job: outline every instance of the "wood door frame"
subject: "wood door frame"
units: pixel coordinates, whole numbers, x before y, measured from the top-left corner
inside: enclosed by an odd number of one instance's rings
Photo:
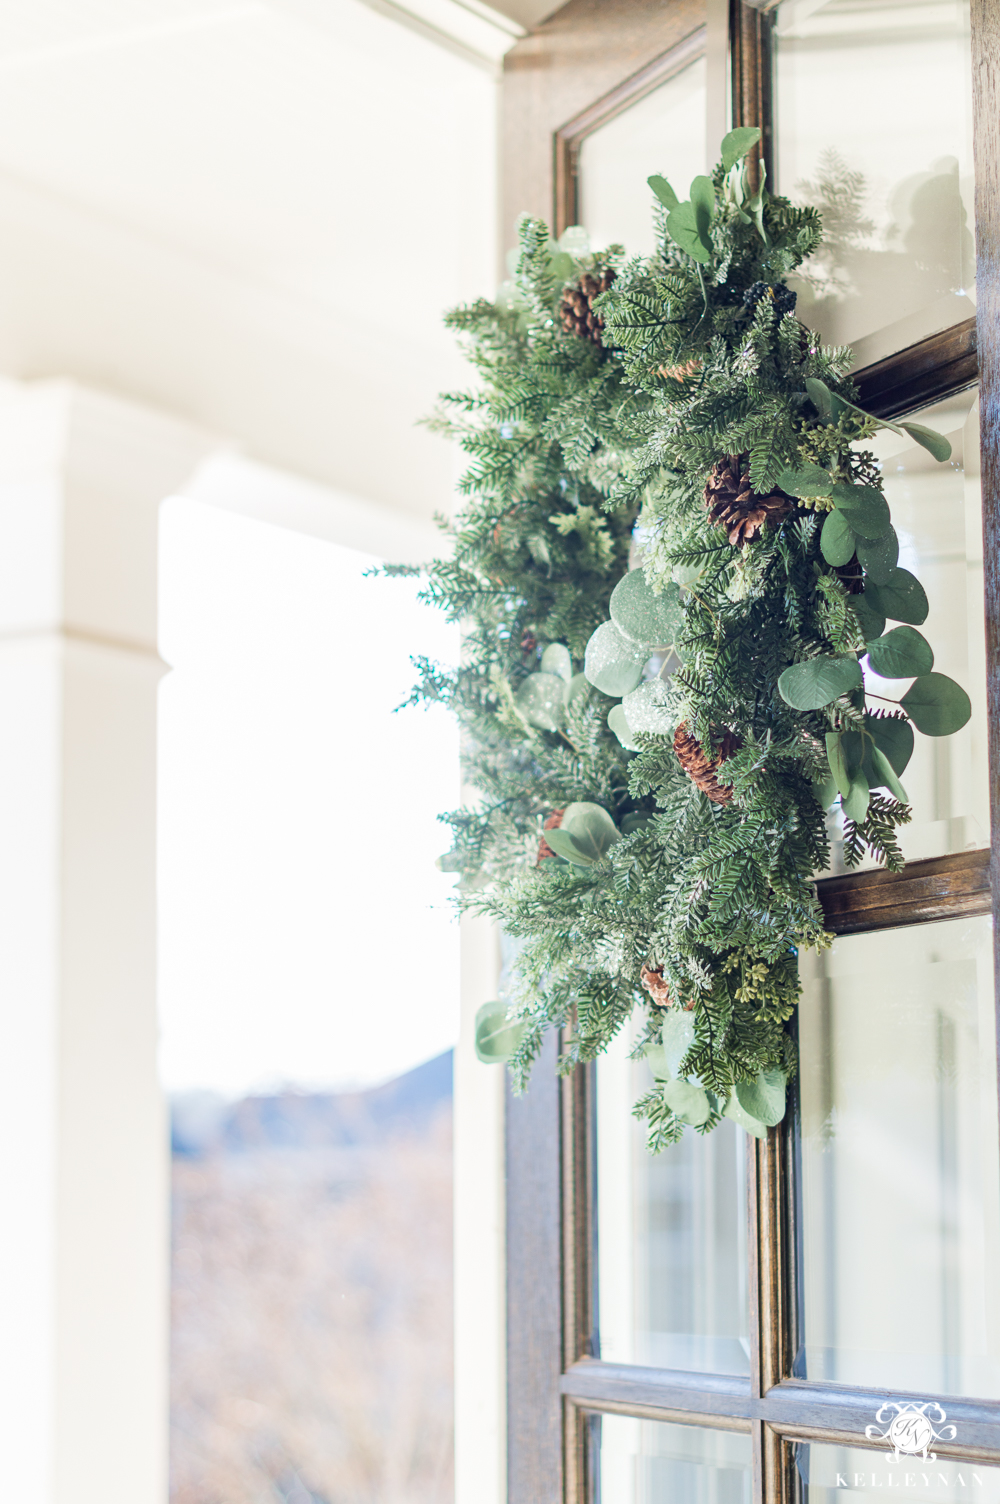
[[[594,1415],[621,1414],[741,1431],[753,1437],[755,1504],[793,1504],[800,1492],[792,1453],[795,1441],[816,1440],[878,1450],[864,1435],[877,1401],[902,1392],[830,1384],[792,1377],[798,1333],[794,1168],[798,1151],[796,1106],[764,1142],[748,1139],[748,1219],[751,1272],[751,1373],[749,1378],[684,1373],[603,1362],[596,1354],[596,1280],[595,1079],[592,1065],[559,1082],[552,1071],[536,1071],[529,1093],[535,1112],[508,1115],[508,1154],[528,1151],[559,1166],[558,1196],[551,1191],[542,1215],[560,1217],[562,1339],[549,1338],[546,1363],[519,1368],[519,1414],[551,1404],[554,1343],[561,1345],[559,1391],[564,1412],[563,1447],[558,1466],[531,1456],[531,1437],[513,1413],[508,1436],[512,1504],[587,1504],[593,1496],[596,1461]],[[844,935],[951,917],[993,913],[998,997],[1000,993],[1000,512],[1000,7],[992,0],[972,0],[978,315],[855,374],[863,404],[880,416],[895,416],[980,383],[992,846],[989,850],[909,863],[902,874],[858,872],[817,884],[830,929]],[[646,58],[561,115],[549,114],[554,209],[572,223],[573,152],[588,132],[671,76],[669,58],[700,29],[692,25],[661,48],[644,0]],[[730,0],[733,124],[760,122],[751,115],[769,98],[770,16],[775,0],[761,6]],[[1000,1402],[948,1397],[948,1413],[963,1441],[937,1444],[938,1455],[1000,1465]],[[517,1303],[539,1273],[517,1244],[508,1244],[508,1292]],[[564,42],[573,16],[601,0],[574,0],[555,16]],[[546,1142],[522,1137],[529,1121],[559,1125]],[[513,1232],[520,1189],[516,1179],[508,1184],[508,1226]],[[692,20],[693,7],[680,0],[672,19]],[[770,158],[770,135],[765,131],[763,156]]]

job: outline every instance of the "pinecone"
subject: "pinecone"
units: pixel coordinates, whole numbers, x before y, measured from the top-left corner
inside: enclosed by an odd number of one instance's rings
[[[699,742],[688,732],[686,723],[682,722],[677,728],[674,738],[674,750],[684,770],[701,791],[713,802],[727,805],[733,798],[732,788],[720,784],[716,776],[719,766],[741,747],[741,739],[729,729],[725,729],[714,756],[708,756]]]
[[[663,977],[663,967],[654,968],[644,965],[641,970],[640,977],[642,985],[649,994],[656,1005],[664,1008],[670,1006],[670,996],[667,984]]]
[[[561,825],[565,809],[554,812],[547,817],[543,825],[544,830],[556,829]],[[540,838],[536,862],[536,866],[540,865],[542,860],[556,855],[545,840],[544,836]]]
[[[846,564],[835,567],[835,572],[849,594],[859,594],[863,592],[864,586],[863,570],[856,552]]]
[[[793,509],[794,501],[778,488],[764,497],[752,490],[749,474],[743,472],[742,465],[748,456],[729,455],[715,464],[705,486],[704,502],[713,524],[725,526],[731,546],[737,546],[756,537],[767,521],[777,523]]]
[[[560,306],[562,324],[565,331],[590,341],[602,348],[601,332],[604,326],[603,321],[592,309],[595,298],[610,288],[617,274],[610,268],[604,268],[597,277],[588,273],[584,274],[579,284],[564,290]]]

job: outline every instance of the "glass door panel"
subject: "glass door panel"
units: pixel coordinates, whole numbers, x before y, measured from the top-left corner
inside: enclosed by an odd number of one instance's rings
[[[629,1042],[624,1030],[597,1064],[598,1249],[600,1356],[605,1360],[700,1372],[749,1373],[747,1328],[745,1134],[728,1120],[706,1137],[686,1129],[683,1140],[655,1157],[647,1151],[645,1129],[631,1116],[631,1108],[654,1084],[646,1062],[628,1059]]]
[[[752,1496],[752,1442],[747,1434],[612,1415],[600,1416],[600,1504],[750,1504]]]
[[[842,1504],[846,1496],[867,1496],[884,1489],[897,1489],[923,1504],[953,1504],[972,1497],[984,1504],[1000,1504],[1000,1469],[974,1462],[940,1458],[924,1461],[921,1456],[903,1456],[895,1463],[892,1452],[836,1446],[820,1443],[803,1443],[795,1446],[797,1468],[805,1486],[806,1504]],[[948,1423],[932,1405],[926,1416],[939,1433]],[[890,1407],[875,1424],[881,1431],[898,1412]],[[961,1442],[960,1429],[956,1441]]]
[[[653,219],[654,200],[646,181],[651,174],[663,173],[683,199],[693,177],[706,171],[706,62],[704,57],[695,60],[672,78],[584,138],[579,148],[578,171],[579,217],[596,249],[621,242],[631,255],[650,255],[656,250]]]
[[[795,1360],[799,1377],[930,1394],[1000,1397],[1000,1290],[995,1277],[999,1256],[996,1065],[991,920],[980,916],[840,938],[824,955],[804,954],[801,963],[804,990],[799,1012],[801,1121],[801,1238],[804,1346]]]
[[[828,236],[799,283],[799,315],[830,344],[854,343],[859,368],[973,315],[975,299],[969,0],[783,0],[775,12],[775,152],[778,189],[797,202],[821,207]]]

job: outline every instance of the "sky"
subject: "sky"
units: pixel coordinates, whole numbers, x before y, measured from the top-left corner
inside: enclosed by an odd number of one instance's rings
[[[452,1046],[458,1026],[458,930],[450,897],[455,880],[433,866],[450,842],[436,815],[458,804],[458,733],[450,716],[441,709],[394,711],[413,685],[412,654],[454,662],[459,640],[437,612],[416,603],[416,581],[364,577],[376,561],[361,553],[183,498],[171,498],[160,509],[160,653],[170,667],[160,686],[158,872],[161,1075],[168,1092],[210,1090],[229,1097],[276,1088],[326,1089],[374,1085]]]

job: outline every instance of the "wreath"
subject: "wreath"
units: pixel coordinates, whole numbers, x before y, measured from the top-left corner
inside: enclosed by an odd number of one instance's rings
[[[842,811],[844,862],[855,866],[867,852],[893,871],[903,866],[896,833],[911,814],[902,778],[918,732],[937,737],[957,731],[972,714],[965,690],[933,669],[933,648],[918,630],[929,609],[921,583],[902,566],[878,465],[864,443],[881,426],[903,431],[941,462],[951,454],[946,439],[914,422],[889,423],[862,410],[850,380],[851,348],[826,348],[798,318],[786,277],[821,244],[819,213],[767,192],[757,154],[760,130],[742,127],[726,136],[714,172],[695,178],[686,201],[653,176],[657,253],[628,261],[621,246],[592,254],[579,227],[554,242],[544,222],[523,217],[516,271],[497,296],[449,313],[480,379],[471,391],[445,394],[430,426],[457,439],[470,457],[450,556],[427,566],[423,597],[464,627],[463,662],[454,672],[420,658],[413,702],[443,702],[458,715],[474,802],[448,815],[453,847],[439,865],[459,875],[459,902],[498,921],[514,952],[508,993],[477,1016],[479,1057],[506,1061],[521,1089],[549,1026],[565,1029],[561,1072],[596,1056],[640,1006],[645,1012],[634,1053],[647,1058],[655,1084],[634,1110],[647,1121],[652,1151],[728,1117],[758,1137],[781,1120],[797,1054],[790,1023],[799,994],[798,951],[830,945],[813,877],[830,865],[830,820]],[[869,703],[861,661],[901,683],[899,701]]]

